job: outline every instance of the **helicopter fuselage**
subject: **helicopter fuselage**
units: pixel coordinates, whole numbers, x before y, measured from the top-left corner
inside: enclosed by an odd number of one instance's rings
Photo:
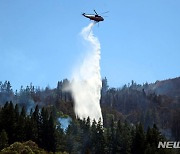
[[[85,17],[91,19],[89,20],[94,20],[96,22],[104,21],[104,18],[102,16],[96,15],[90,15],[83,13],[82,15]]]

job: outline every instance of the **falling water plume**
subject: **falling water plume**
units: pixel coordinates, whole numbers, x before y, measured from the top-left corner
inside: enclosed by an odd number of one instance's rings
[[[101,89],[102,85],[100,71],[100,43],[97,37],[94,36],[92,30],[94,23],[90,23],[87,27],[83,28],[81,32],[81,35],[83,39],[87,44],[88,53],[84,58],[82,64],[77,68],[76,69],[73,74],[73,79],[71,89],[75,103],[75,107],[74,109],[77,116],[82,119],[85,118],[90,117],[91,120],[94,120],[98,121],[100,117],[102,122],[102,115],[100,105]]]

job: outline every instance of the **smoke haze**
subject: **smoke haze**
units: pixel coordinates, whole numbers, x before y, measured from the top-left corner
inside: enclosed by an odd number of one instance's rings
[[[75,109],[74,109],[77,116],[81,119],[86,118],[89,116],[91,120],[96,119],[94,120],[98,121],[100,117],[102,122],[102,117],[100,105],[100,93],[102,85],[100,71],[100,43],[97,37],[94,36],[92,30],[94,23],[90,23],[88,26],[83,28],[81,32],[81,35],[83,39],[87,43],[86,45],[88,52],[87,50],[87,55],[85,56],[81,65],[76,68],[73,74],[73,79],[71,89],[75,102]]]

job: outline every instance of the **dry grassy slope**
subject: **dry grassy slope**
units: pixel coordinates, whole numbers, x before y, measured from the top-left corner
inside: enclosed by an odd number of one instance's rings
[[[149,84],[147,88],[144,89],[149,93],[150,91],[150,93],[154,92],[159,95],[165,95],[176,98],[180,98],[180,77],[176,77],[178,78],[169,79],[160,81],[156,81],[155,83]]]

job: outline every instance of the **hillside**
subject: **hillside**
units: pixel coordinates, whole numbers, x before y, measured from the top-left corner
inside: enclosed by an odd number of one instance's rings
[[[180,123],[180,85],[180,77],[176,78],[162,81],[157,81],[156,83],[140,85],[135,83],[134,81],[130,84],[124,86],[120,88],[109,88],[107,79],[106,78],[102,80],[101,101],[100,101],[102,110],[104,127],[108,127],[112,118],[116,121],[120,120],[128,122],[134,124],[141,122],[146,130],[149,126],[152,127],[155,123],[163,134],[167,137],[173,139],[180,139],[180,134],[179,132],[180,126],[177,124]],[[74,111],[73,109],[74,103],[70,92],[64,91],[63,92],[63,88],[67,85],[72,83],[66,79],[58,82],[56,88],[50,89],[48,86],[44,89],[36,88],[31,84],[25,88],[21,87],[20,91],[14,92],[9,81],[0,82],[0,105],[4,105],[6,101],[11,101],[15,104],[19,104],[20,107],[25,106],[27,112],[31,114],[31,109],[34,109],[37,104],[40,108],[45,107],[50,109],[53,107],[55,111],[59,113],[68,115],[74,119],[75,117]]]
[[[149,84],[149,85],[145,87],[145,90],[149,93],[155,92],[158,95],[164,95],[174,98],[180,98],[180,77],[175,78],[161,81],[156,81],[155,83]]]
[[[180,78],[171,79],[162,81],[157,81],[156,83],[150,84],[147,83],[143,85],[136,84],[133,80],[131,84],[125,85],[121,88],[117,89],[113,88],[108,88],[107,82],[107,78],[103,80],[104,84],[103,83],[101,103],[102,108],[106,107],[106,111],[108,107],[109,108],[114,111],[115,117],[122,118],[122,120],[126,120],[131,123],[135,124],[139,122],[143,123],[145,129],[154,124],[157,124],[161,131],[166,137],[179,139],[180,135],[179,131],[180,127],[178,124],[180,121],[180,93],[179,94],[180,88],[179,84],[180,82]],[[106,119],[105,113],[103,118]]]

